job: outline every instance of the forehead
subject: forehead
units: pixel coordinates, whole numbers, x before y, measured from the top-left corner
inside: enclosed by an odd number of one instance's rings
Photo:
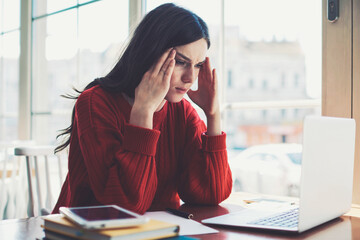
[[[207,43],[205,39],[200,39],[196,41],[185,45],[175,47],[175,50],[179,53],[183,55],[191,60],[191,62],[195,63],[203,61],[205,59],[207,51]]]

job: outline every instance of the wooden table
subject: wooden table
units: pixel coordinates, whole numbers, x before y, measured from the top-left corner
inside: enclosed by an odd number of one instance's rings
[[[215,234],[195,235],[191,237],[207,240],[215,240],[248,239],[254,240],[259,239],[307,239],[316,240],[339,239],[343,240],[350,239],[360,239],[360,218],[349,216],[343,216],[301,234],[294,234],[274,232],[266,232],[259,230],[254,230],[226,227],[213,227],[220,231]],[[35,218],[8,220],[0,221],[0,239],[8,240],[19,239],[42,239],[44,236],[43,229],[39,226],[44,222],[40,217],[33,217]],[[232,212],[242,208],[238,205],[224,203],[219,206],[194,206],[182,205],[180,209],[193,213],[195,220],[199,221],[203,219]]]

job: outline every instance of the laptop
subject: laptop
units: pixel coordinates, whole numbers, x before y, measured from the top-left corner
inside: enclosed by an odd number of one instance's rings
[[[202,223],[229,226],[277,230],[295,232],[300,233],[338,217],[349,211],[351,207],[352,199],[353,175],[355,143],[355,120],[346,118],[322,117],[309,116],[304,119],[303,138],[303,144],[299,204],[296,206],[292,206],[279,212],[267,210],[248,208],[235,212],[215,217],[202,220]]]

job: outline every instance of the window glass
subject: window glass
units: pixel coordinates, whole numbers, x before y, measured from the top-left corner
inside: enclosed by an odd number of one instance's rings
[[[229,162],[232,172],[234,191],[241,191],[274,195],[299,196],[299,189],[301,169],[301,159],[302,145],[295,143],[283,143],[269,144],[268,142],[265,144],[259,144],[249,147],[235,155],[229,158]],[[293,138],[302,138],[301,133],[302,129],[298,129],[298,134],[293,133]],[[254,134],[253,137],[258,136]]]
[[[18,114],[19,70],[19,50],[20,44],[19,40],[20,12],[20,0],[0,0],[0,141],[9,141],[17,139],[18,132],[17,119]]]
[[[78,3],[81,4],[94,1],[95,0],[78,0]],[[125,1],[119,1],[117,1],[122,3],[120,4],[126,4]],[[126,1],[127,3],[130,1]]]
[[[294,0],[278,0],[274,1],[260,0],[249,1],[245,0],[225,0],[225,59],[226,71],[231,73],[231,88],[228,84],[226,95],[226,100],[230,102],[261,100],[307,99],[320,98],[321,92],[321,1],[307,0],[300,5]],[[303,17],[303,12],[306,12],[306,18]]]
[[[76,10],[69,11],[54,15],[34,21],[33,26],[34,29],[33,38],[33,110],[37,112],[48,112],[50,108],[55,109],[62,108],[63,104],[59,96],[68,88],[70,83],[76,81],[77,77],[77,24],[73,24],[77,22]]]
[[[15,31],[2,36],[3,44],[2,58],[3,66],[2,70],[5,84],[4,85],[4,101],[6,98],[6,105],[5,112],[10,113],[14,115],[17,114],[18,109],[18,105],[19,73],[19,45],[20,47],[19,38],[19,31]]]
[[[291,186],[298,186],[300,178],[300,171],[301,153],[286,152],[288,144],[302,144],[302,121],[306,115],[320,115],[321,83],[321,1],[306,0],[300,5],[294,0],[277,0],[273,1],[261,0],[248,1],[244,0],[224,0],[225,42],[225,72],[229,74],[225,75],[225,103],[229,106],[225,112],[225,125],[230,162],[243,156],[242,152],[264,143],[270,148],[278,148],[270,144],[282,144],[285,152],[279,159],[288,159],[275,164],[276,168],[269,166],[265,167],[279,173],[272,175],[272,180],[280,184],[277,188],[284,190],[279,192],[284,195],[295,195],[299,193],[293,189],[287,189]],[[242,185],[243,189],[236,189],[262,193],[279,194],[274,186],[270,188],[265,187],[268,181],[262,171],[266,168],[260,163],[258,169],[251,172],[262,179],[254,183],[249,176],[249,182],[236,173],[233,178]],[[258,152],[271,150],[261,148],[257,148]],[[306,11],[306,19],[302,16]],[[243,186],[253,186],[253,188],[247,188]]]
[[[34,114],[32,117],[32,127],[33,129],[32,134],[32,138],[36,140],[37,143],[54,144],[58,144],[54,141],[56,141],[56,137],[59,133],[59,130],[66,128],[70,125],[70,110],[65,112],[55,110],[50,114]]]
[[[298,196],[299,191],[301,164],[301,149],[303,129],[302,120],[305,115],[320,115],[321,110],[319,106],[312,108],[261,109],[246,109],[230,110],[226,111],[224,130],[227,134],[227,145],[229,154],[229,163],[233,173],[234,187],[234,191],[242,191],[267,194],[294,196]],[[259,162],[261,156],[268,156],[271,152],[273,161],[264,161],[270,159],[264,158]],[[249,152],[255,154],[256,158],[248,156]]]
[[[76,5],[77,4],[77,0],[60,0],[62,1],[56,0],[33,0],[33,16],[36,17],[47,14],[62,10]]]
[[[18,96],[19,88],[19,45],[20,47],[19,38],[19,31],[13,31],[0,36],[0,116],[0,141],[8,141],[17,139],[17,126],[18,104],[19,94]]]
[[[124,46],[128,36],[128,1],[106,0],[84,6],[79,9],[79,51],[80,55],[79,64],[79,85],[84,85],[96,78],[106,75],[114,65],[118,59],[121,51]]]
[[[64,109],[70,109],[71,104],[59,95],[64,94],[77,79],[77,71],[78,67],[77,54],[78,41],[77,40],[77,11],[74,9],[68,11],[35,20],[33,23],[33,36],[32,91],[32,107],[33,115],[39,114],[44,115],[42,118],[33,118],[32,125],[32,134],[38,142],[47,142],[51,139],[55,140],[55,135],[49,132],[48,127],[50,123],[48,117],[52,113]]]
[[[296,153],[291,153],[287,154],[288,156],[294,164],[301,164],[302,156],[302,154]]]
[[[12,30],[17,29],[20,27],[20,1],[18,0],[2,0],[0,3],[1,7],[0,8],[0,32],[4,32]]]
[[[18,118],[19,117],[10,115],[9,117],[5,117],[1,119],[2,122],[0,123],[1,127],[2,134],[1,139],[4,141],[9,142],[18,139]]]
[[[226,111],[224,128],[227,134],[227,145],[230,150],[237,152],[253,145],[273,143],[297,143],[301,144],[302,138],[302,121],[304,116],[309,115],[320,115],[321,111],[320,107],[316,107],[312,108],[302,108],[270,109],[262,110],[264,109],[248,109],[230,110]]]
[[[78,95],[72,88],[81,90],[90,82],[96,78],[106,75],[118,58],[122,46],[128,35],[128,1],[104,0],[94,2],[72,9],[34,20],[33,25],[33,57],[32,72],[33,76],[32,103],[32,136],[37,142],[54,143],[55,137],[60,130],[69,126],[74,101],[61,97],[61,95]]]
[[[3,2],[5,0],[0,0],[0,35],[3,31],[3,26],[4,28],[3,24],[4,20],[2,16],[4,16],[4,15],[3,11],[4,13]]]

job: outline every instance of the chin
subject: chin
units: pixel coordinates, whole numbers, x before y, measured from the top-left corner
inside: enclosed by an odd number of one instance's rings
[[[174,103],[180,102],[184,97],[184,95],[180,96],[166,96],[165,99],[166,100],[169,102]]]

